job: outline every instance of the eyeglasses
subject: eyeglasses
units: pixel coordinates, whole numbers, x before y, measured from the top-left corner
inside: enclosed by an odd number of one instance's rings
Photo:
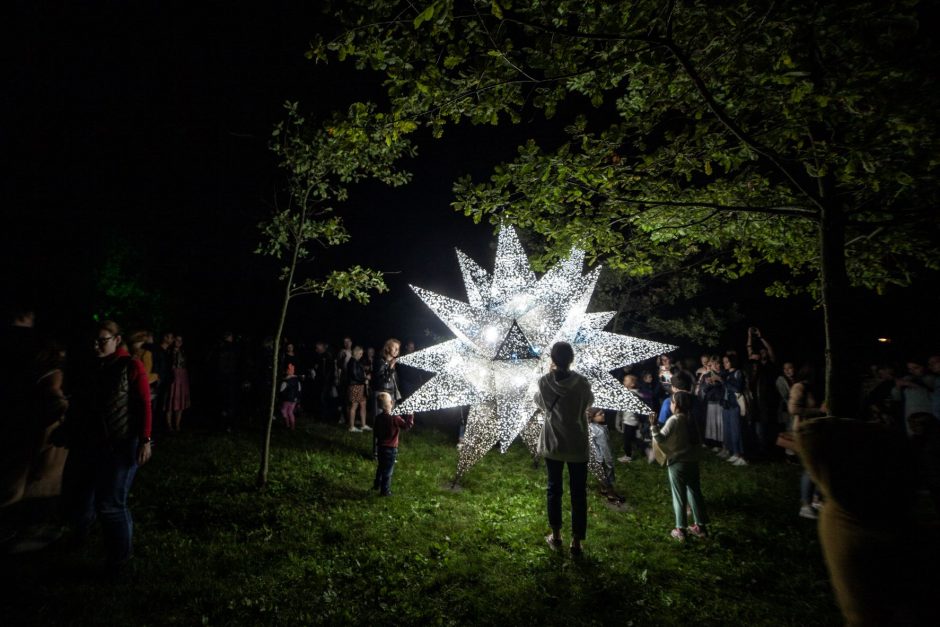
[[[107,342],[115,338],[117,336],[109,336],[107,337],[99,337],[95,339],[95,343],[100,346],[104,346]]]

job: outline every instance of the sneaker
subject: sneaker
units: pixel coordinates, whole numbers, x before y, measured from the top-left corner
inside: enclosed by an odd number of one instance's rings
[[[748,465],[748,462],[743,458],[740,457],[733,462],[732,461],[732,465],[737,466],[744,466]]]
[[[363,430],[356,427],[350,427],[348,430],[349,432],[354,433],[359,433]]]
[[[722,449],[717,453],[718,457],[722,459],[726,459],[731,456],[731,452],[726,449]]]
[[[371,426],[366,425],[362,425],[361,430],[361,431],[366,432],[370,432],[374,430],[370,427]]]
[[[707,538],[707,533],[704,527],[697,524],[697,523],[687,528],[687,533],[698,538]]]
[[[686,537],[684,531],[680,528],[675,528],[671,531],[670,535],[673,539],[679,542],[684,542]]]
[[[632,458],[629,456],[624,455],[619,458],[618,457],[618,462],[623,463],[628,463],[632,462]]]
[[[805,505],[800,508],[799,515],[800,517],[814,520],[818,518],[818,514],[811,506]]]
[[[721,452],[723,450],[719,447],[715,446],[716,447],[712,447],[711,450],[716,453],[716,454]]]
[[[730,463],[734,464],[736,462],[741,458],[736,455],[732,455],[726,458],[726,460]]]
[[[817,500],[812,502],[811,505],[812,508],[817,511],[821,510],[823,508],[824,502],[822,501]]]

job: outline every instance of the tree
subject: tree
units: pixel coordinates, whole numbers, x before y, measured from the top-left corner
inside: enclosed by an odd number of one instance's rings
[[[569,120],[565,136],[547,147],[530,140],[520,147],[515,161],[497,166],[487,182],[458,181],[454,206],[475,220],[508,221],[544,236],[546,262],[577,244],[625,276],[647,276],[666,263],[734,280],[765,264],[782,268],[788,276],[767,286],[769,294],[810,293],[823,309],[826,338],[826,391],[831,413],[849,413],[854,402],[845,372],[846,342],[839,324],[851,314],[846,296],[850,284],[882,291],[889,285],[908,285],[915,268],[937,269],[937,132],[936,46],[922,24],[928,5],[914,0],[889,2],[655,1],[588,3],[566,0],[438,0],[426,3],[361,1],[346,2],[337,14],[345,30],[335,38],[314,40],[309,56],[319,60],[352,58],[358,68],[382,71],[393,115],[418,121],[440,136],[449,123],[516,124],[559,115]]]
[[[279,278],[283,285],[283,294],[275,333],[268,415],[263,441],[258,479],[259,488],[267,484],[270,455],[270,440],[277,393],[279,353],[282,334],[290,303],[295,298],[308,295],[329,295],[366,304],[372,291],[386,291],[382,272],[356,265],[346,270],[333,270],[323,278],[301,277],[301,263],[312,261],[312,246],[329,247],[347,242],[350,236],[331,203],[347,200],[349,185],[372,177],[395,187],[410,181],[410,174],[396,167],[396,162],[403,157],[413,155],[413,148],[401,130],[411,130],[412,124],[384,124],[385,118],[372,104],[356,103],[350,106],[345,116],[335,114],[327,124],[316,127],[300,114],[298,102],[287,102],[287,119],[276,126],[273,132],[272,148],[287,176],[287,200],[283,207],[277,208],[268,220],[260,224],[262,240],[256,252],[273,257],[281,264]],[[376,123],[366,129],[365,120]]]

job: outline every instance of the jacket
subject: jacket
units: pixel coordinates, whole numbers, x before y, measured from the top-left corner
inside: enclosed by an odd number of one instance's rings
[[[585,377],[573,371],[559,379],[557,370],[540,377],[534,401],[545,417],[539,441],[539,453],[547,459],[570,462],[587,462],[589,458],[588,422],[585,416],[586,410],[593,405],[594,397],[590,385]]]

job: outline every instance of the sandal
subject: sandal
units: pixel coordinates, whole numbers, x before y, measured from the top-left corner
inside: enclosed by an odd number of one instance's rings
[[[558,549],[562,547],[563,543],[561,539],[555,539],[552,534],[548,534],[545,538],[546,542],[553,551],[557,551]]]

